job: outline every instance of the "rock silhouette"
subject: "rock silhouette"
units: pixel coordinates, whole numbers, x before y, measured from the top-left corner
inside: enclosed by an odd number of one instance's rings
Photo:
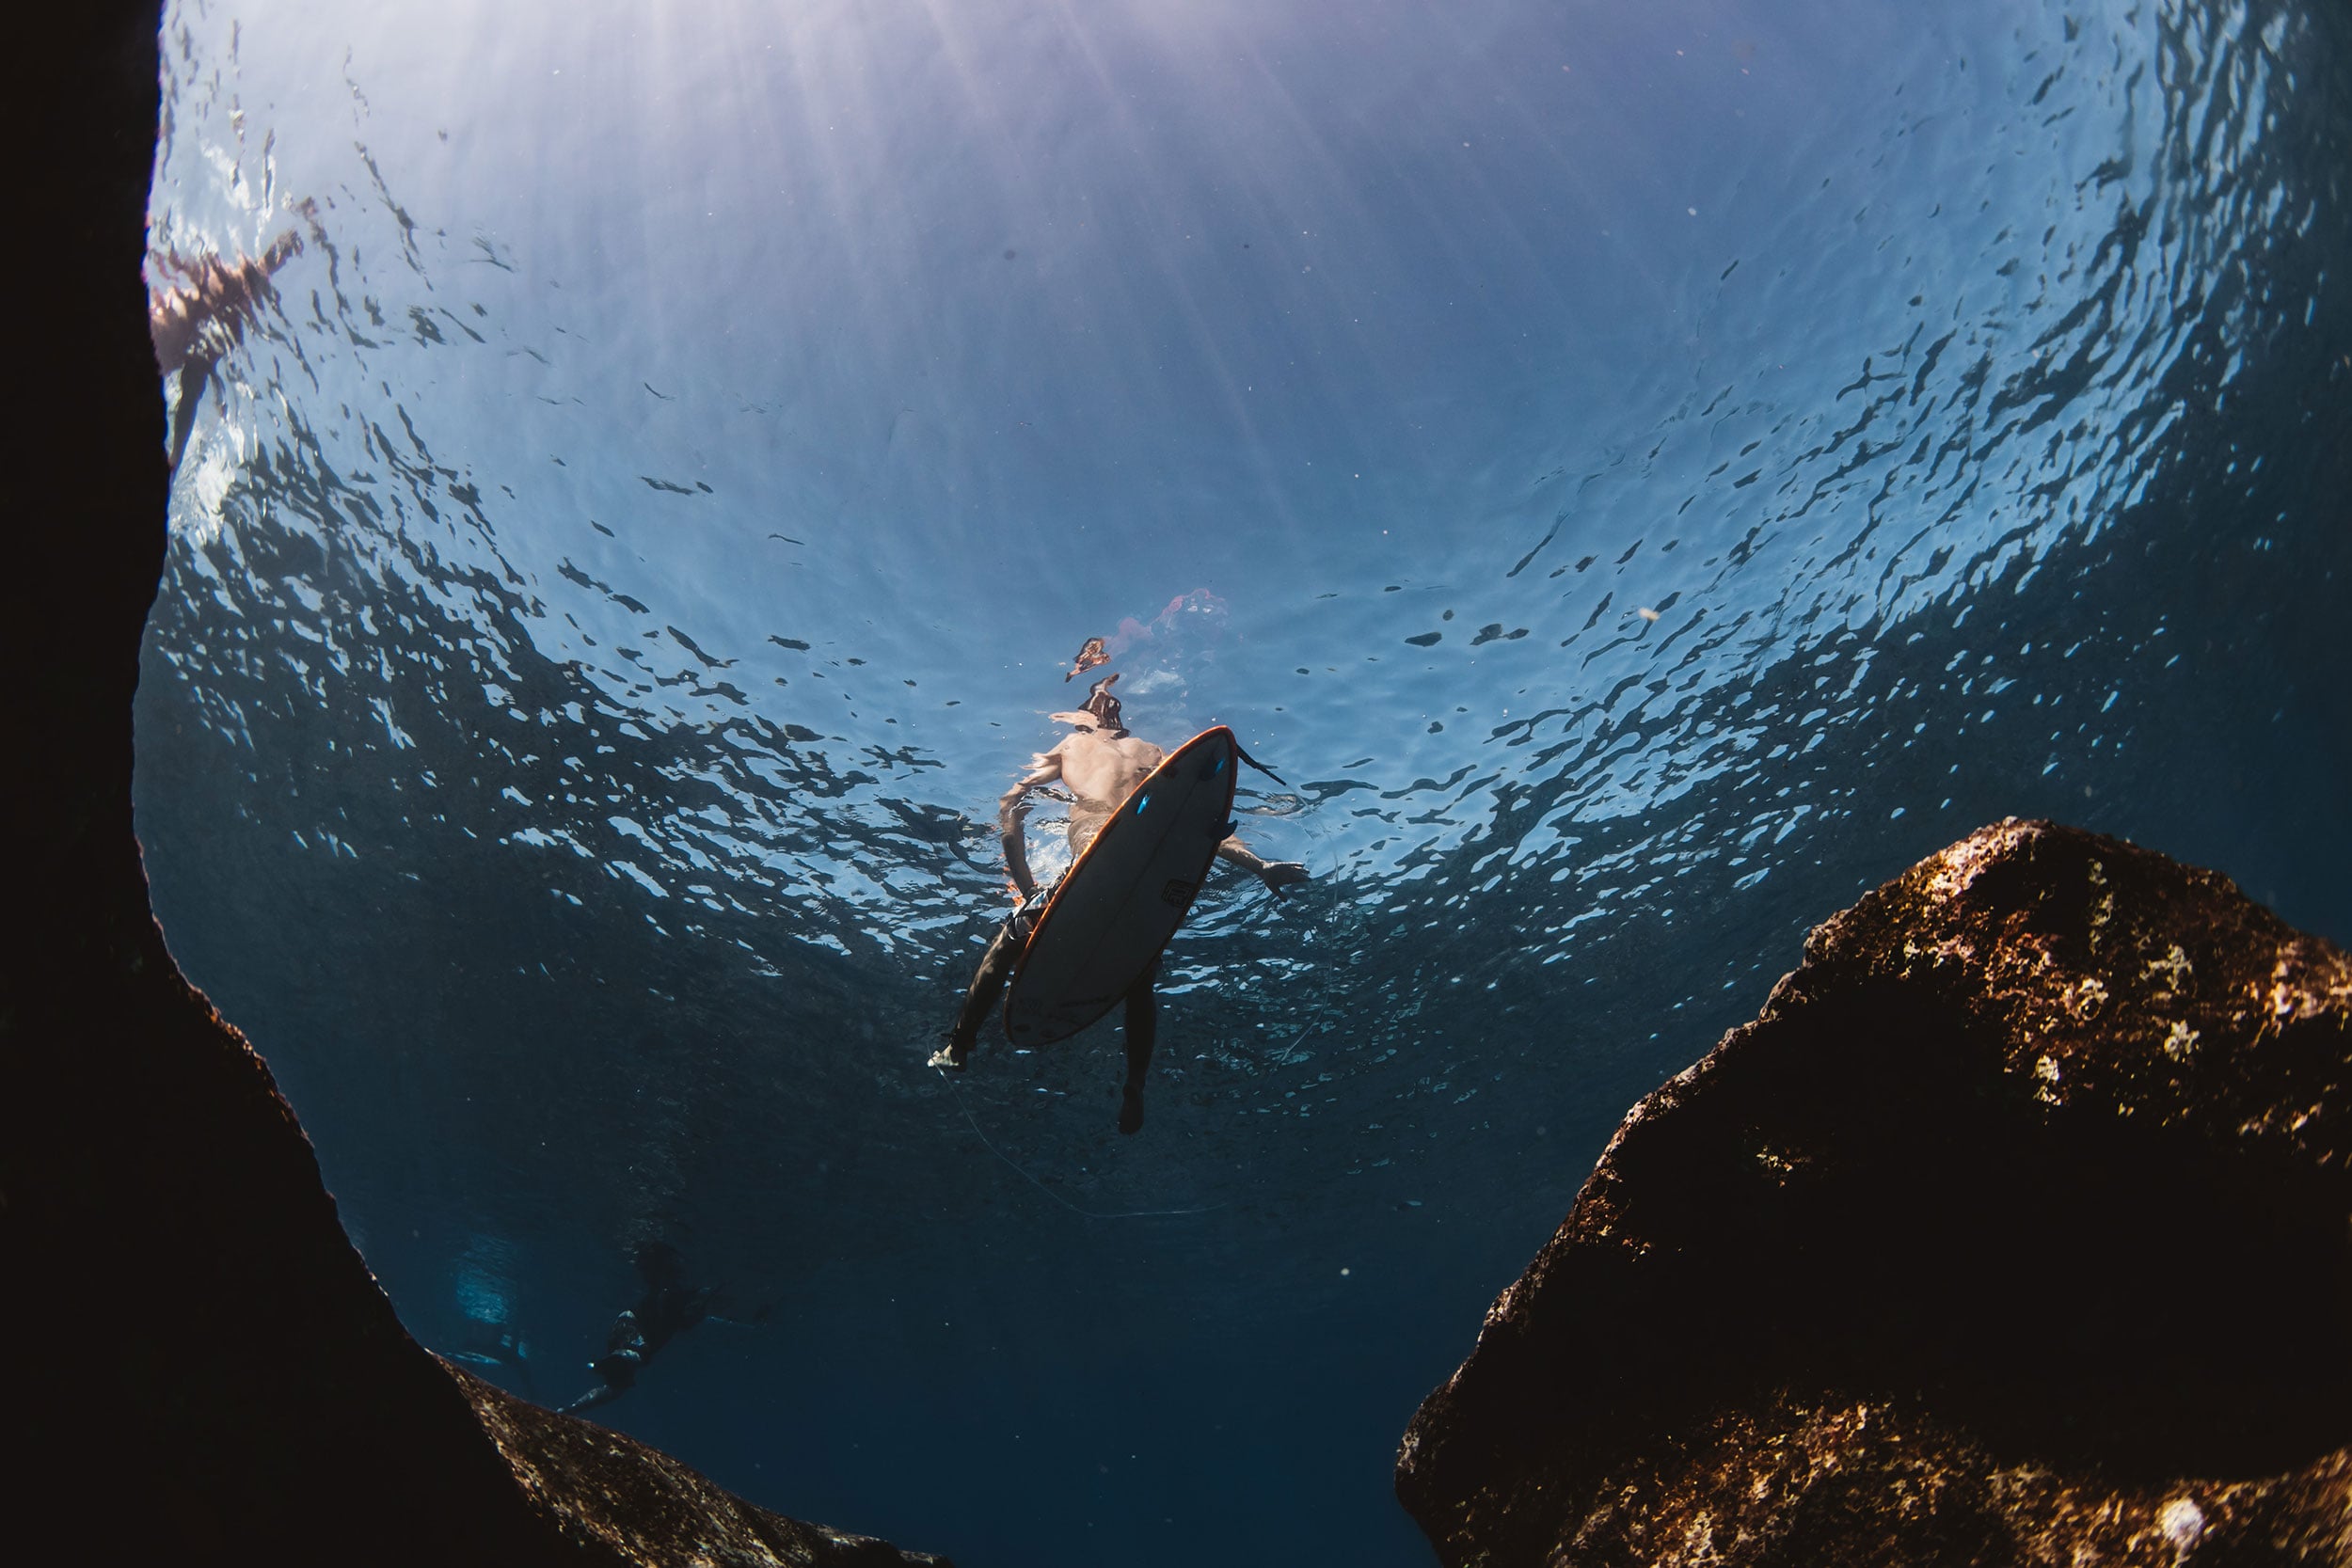
[[[2257,908],[2224,879],[2085,832],[2011,819],[1932,857],[1819,927],[1759,1016],[1629,1112],[1555,1237],[1491,1308],[1470,1359],[1423,1403],[1402,1444],[1397,1491],[1448,1564],[2352,1563],[2352,961]]]
[[[25,327],[39,405],[17,504],[26,518],[10,626],[36,657],[17,689],[8,816],[22,828],[11,886],[17,918],[0,982],[0,1224],[11,1307],[12,1506],[6,1539],[19,1560],[377,1563],[879,1565],[939,1560],[780,1517],[731,1497],[675,1461],[582,1422],[537,1409],[447,1366],[412,1340],[342,1230],[307,1140],[260,1057],[179,974],[151,915],[131,812],[132,706],[141,630],[164,555],[168,478],[140,271],[159,99],[156,8],[99,7],[61,9],[43,31],[43,69],[65,84],[43,124],[57,155],[38,160],[28,198],[57,217],[77,256]]]

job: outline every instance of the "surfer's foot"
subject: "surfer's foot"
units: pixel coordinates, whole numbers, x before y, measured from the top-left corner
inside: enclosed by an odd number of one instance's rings
[[[928,1057],[928,1066],[944,1070],[962,1071],[966,1065],[965,1057],[968,1053],[968,1047],[962,1052],[959,1052],[953,1039]]]
[[[1121,1104],[1117,1124],[1119,1132],[1123,1134],[1132,1134],[1139,1131],[1143,1123],[1143,1107],[1140,1088],[1130,1085],[1123,1087]]]

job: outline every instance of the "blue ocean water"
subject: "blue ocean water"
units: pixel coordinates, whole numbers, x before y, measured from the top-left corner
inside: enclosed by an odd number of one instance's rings
[[[674,1244],[723,1315],[670,1345],[605,1418],[771,1508],[990,1565],[1428,1560],[1388,1481],[1402,1427],[1562,1214],[1623,1110],[1756,1008],[1814,920],[1989,818],[2051,815],[2221,869],[2302,927],[2352,941],[2352,21],[2333,3],[1886,4],[1103,4],[289,7],[184,0],[168,8],[154,248],[254,256],[290,229],[307,242],[196,418],[139,691],[137,808],[157,911],[183,967],[262,1049],[309,1130],[349,1230],[420,1338],[551,1403],[581,1393],[642,1242]],[[1244,836],[1314,878],[1280,902],[1232,873],[1215,879],[1169,953],[1146,1131],[1117,1136],[1118,1025],[1024,1056],[992,1037],[960,1082],[923,1065],[1004,903],[993,803],[1083,689],[1061,673],[1094,635],[1110,639],[1130,726],[1165,745],[1220,721],[1289,782],[1244,783]]]

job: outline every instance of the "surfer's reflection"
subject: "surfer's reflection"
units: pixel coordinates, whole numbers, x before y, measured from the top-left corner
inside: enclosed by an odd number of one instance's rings
[[[1031,769],[1000,798],[1000,830],[1007,866],[1025,903],[995,934],[971,983],[946,1045],[929,1059],[933,1067],[961,1070],[970,1055],[983,1020],[999,999],[1032,930],[1038,891],[1025,854],[1025,829],[1031,791],[1058,783],[1073,796],[1068,829],[1073,865],[1106,823],[1166,756],[1161,748],[1130,734],[1123,726],[1120,703],[1109,689],[1120,677],[1114,673],[1093,684],[1085,709],[1051,716],[1074,730],[1052,750],[1033,759]],[[1155,1038],[1155,956],[1127,987],[1124,996],[1126,1072],[1118,1124],[1120,1132],[1133,1134],[1143,1125],[1142,1089]],[[1300,863],[1263,861],[1232,834],[1217,846],[1218,857],[1257,876],[1276,894],[1310,875]]]
[[[158,368],[165,377],[178,381],[169,464],[176,471],[188,444],[203,390],[223,356],[242,341],[246,329],[276,297],[272,277],[304,248],[300,235],[290,230],[275,240],[260,259],[239,258],[233,264],[214,254],[187,257],[171,250],[149,258],[151,336]],[[316,226],[315,208],[307,202],[301,208]]]

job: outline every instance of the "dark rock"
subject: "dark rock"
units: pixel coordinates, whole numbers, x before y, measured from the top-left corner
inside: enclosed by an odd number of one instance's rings
[[[1448,1564],[2352,1563],[2352,963],[2333,945],[2288,928],[2225,880],[2108,838],[2012,819],[1936,855],[1818,928],[1761,1014],[1629,1112],[1553,1240],[1490,1309],[1470,1359],[1422,1404],[1401,1448],[1397,1491]]]
[[[566,1541],[585,1548],[591,1561],[811,1565],[820,1568],[897,1568],[916,1563],[953,1568],[945,1559],[903,1552],[886,1543],[790,1519],[746,1503],[667,1455],[597,1426],[535,1405],[444,1363],[443,1370],[455,1380],[538,1515]]]
[[[40,303],[18,313],[9,369],[29,398],[11,480],[10,725],[5,768],[11,924],[0,982],[0,1256],[5,1258],[10,1455],[1,1545],[15,1561],[861,1564],[936,1561],[753,1509],[663,1456],[576,1420],[528,1407],[445,1366],[412,1340],[341,1228],[309,1144],[258,1054],[179,974],[150,912],[131,811],[132,709],[141,630],[163,557],[167,495],[164,423],[140,270],[158,104],[156,8],[103,4],[53,8],[27,40],[41,146],[20,198],[44,214]]]

